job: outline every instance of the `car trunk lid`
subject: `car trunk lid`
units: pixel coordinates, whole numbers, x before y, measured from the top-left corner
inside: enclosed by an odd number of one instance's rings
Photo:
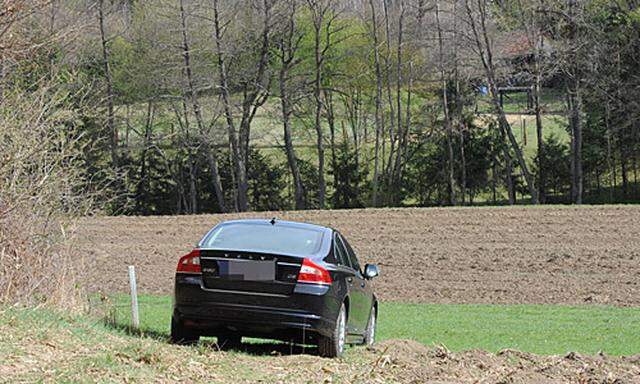
[[[202,271],[203,288],[211,290],[236,291],[253,293],[289,295],[293,293],[297,281],[297,277],[303,261],[303,257],[288,256],[254,252],[215,250],[200,250],[200,260]]]

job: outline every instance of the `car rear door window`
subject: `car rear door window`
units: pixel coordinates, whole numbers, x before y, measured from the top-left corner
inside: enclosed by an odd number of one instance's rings
[[[344,237],[340,236],[340,238],[342,242],[343,243],[350,261],[350,263],[353,269],[358,270],[356,271],[361,272],[360,265],[355,253],[348,242],[347,241]]]
[[[334,238],[334,248],[336,256],[337,263],[342,266],[351,267],[347,250],[346,249],[342,243],[337,235]]]

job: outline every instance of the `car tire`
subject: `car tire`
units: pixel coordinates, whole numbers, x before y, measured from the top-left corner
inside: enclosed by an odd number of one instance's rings
[[[371,346],[375,343],[375,338],[377,322],[377,312],[375,306],[371,308],[371,312],[366,330],[364,339],[363,344],[367,346]]]
[[[344,351],[346,340],[347,316],[345,304],[342,304],[336,322],[333,332],[330,336],[320,336],[318,342],[318,352],[320,356],[332,358],[340,357]]]
[[[172,316],[171,325],[171,334],[170,339],[173,344],[186,345],[190,345],[194,344],[198,342],[200,336],[192,330],[185,328],[182,322],[175,318],[175,316]]]
[[[221,334],[217,336],[217,345],[220,350],[236,350],[240,349],[241,345],[241,341],[242,339],[240,335],[236,334]]]

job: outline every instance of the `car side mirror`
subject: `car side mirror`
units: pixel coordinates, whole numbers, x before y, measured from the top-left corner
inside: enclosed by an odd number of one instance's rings
[[[371,279],[379,275],[379,270],[377,266],[373,264],[366,264],[364,270],[365,277],[368,279]]]

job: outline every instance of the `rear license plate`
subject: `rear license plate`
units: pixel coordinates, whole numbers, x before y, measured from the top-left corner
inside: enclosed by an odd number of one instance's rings
[[[269,261],[246,261],[224,260],[218,260],[218,276],[223,279],[234,280],[261,281],[273,281],[275,278],[275,263],[273,260]]]

